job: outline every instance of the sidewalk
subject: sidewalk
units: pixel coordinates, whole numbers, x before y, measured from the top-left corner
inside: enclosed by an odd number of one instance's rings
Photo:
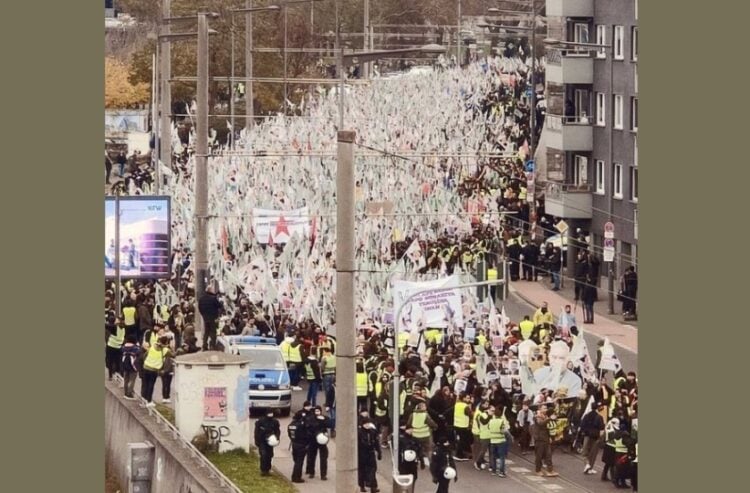
[[[621,316],[606,314],[607,308],[607,300],[605,296],[600,296],[600,300],[594,304],[594,324],[581,324],[584,331],[602,337],[606,337],[615,345],[637,353],[638,349],[638,331],[635,326],[626,324],[621,321]],[[547,301],[552,314],[557,317],[566,304],[575,307],[573,286],[568,286],[557,292],[553,291],[549,286],[549,281],[543,277],[538,282],[516,281],[510,284],[510,292],[515,294],[534,307],[539,307],[543,301]],[[575,310],[575,315],[579,323],[583,321],[583,308],[580,301]]]

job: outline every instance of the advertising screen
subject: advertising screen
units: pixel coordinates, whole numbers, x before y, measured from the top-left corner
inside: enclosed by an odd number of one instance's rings
[[[132,196],[119,198],[120,222],[120,277],[127,278],[168,279],[170,275],[171,240],[170,235],[170,198],[166,196]],[[115,197],[105,197],[105,277],[115,277],[117,273],[116,268],[115,229],[116,219],[115,215],[116,205]]]

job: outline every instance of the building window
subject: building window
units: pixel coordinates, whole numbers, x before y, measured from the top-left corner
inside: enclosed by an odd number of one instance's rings
[[[596,44],[601,45],[606,45],[606,25],[596,25]],[[599,48],[596,54],[597,58],[606,58],[606,48]]]
[[[623,199],[622,188],[622,165],[615,163],[613,167],[613,197],[617,199]]]
[[[638,202],[638,168],[633,165],[630,169],[630,200],[634,202]]]
[[[613,124],[615,129],[623,129],[623,95],[613,95]]]
[[[598,159],[596,162],[595,175],[596,193],[603,195],[605,194],[605,174],[604,161]]]
[[[638,238],[638,210],[634,208],[634,239],[637,240]]]
[[[634,93],[637,94],[638,94],[638,66],[636,65],[634,65]]]
[[[634,165],[637,166],[638,164],[638,147],[637,140],[638,142],[637,136],[634,136]]]
[[[580,186],[585,186],[588,182],[588,161],[587,157],[579,155],[574,155],[574,181],[575,185]]]
[[[605,93],[596,93],[596,122],[598,126],[606,126],[605,99]]]
[[[631,61],[638,61],[638,27],[631,27]]]
[[[635,0],[634,3],[634,17],[637,22],[638,19],[638,0]]]
[[[631,97],[630,114],[630,128],[633,132],[638,130],[638,98],[634,97]]]
[[[588,24],[584,23],[574,23],[574,42],[579,43],[589,43],[589,28]]]
[[[618,60],[624,60],[624,26],[614,26],[614,58]]]

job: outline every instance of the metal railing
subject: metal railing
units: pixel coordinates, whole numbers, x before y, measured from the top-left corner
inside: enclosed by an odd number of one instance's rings
[[[548,199],[557,200],[561,200],[564,193],[592,193],[592,186],[589,184],[577,184],[569,183],[547,182],[545,189],[545,195]]]
[[[189,452],[193,459],[197,461],[201,467],[207,468],[208,476],[213,479],[217,479],[222,487],[233,493],[245,493],[238,487],[227,477],[202,453],[188,440],[182,435],[178,429],[157,410],[153,407],[146,406],[147,402],[142,396],[136,394],[136,400],[148,413],[152,417],[170,433],[175,441],[179,442],[181,446]],[[121,385],[125,382],[119,374],[115,374],[114,381]]]
[[[582,115],[565,116],[561,115],[547,114],[545,116],[546,128],[550,130],[561,131],[564,124],[565,125],[572,125],[589,126],[593,124],[591,118],[584,114]]]
[[[562,58],[589,58],[596,57],[601,50],[584,47],[571,47],[569,48],[547,48],[545,52],[545,59],[548,64],[558,66],[562,64]]]

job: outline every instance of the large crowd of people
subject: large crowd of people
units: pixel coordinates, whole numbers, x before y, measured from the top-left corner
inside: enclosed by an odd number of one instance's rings
[[[346,127],[356,131],[357,306],[360,340],[357,368],[361,462],[360,488],[377,491],[373,466],[388,442],[394,399],[400,403],[400,472],[413,474],[427,466],[440,491],[447,491],[449,481],[458,480],[456,462],[471,460],[474,467],[505,478],[509,444],[516,440],[523,452],[534,449],[537,474],[554,477],[553,450],[564,445],[587,455],[586,474],[594,474],[598,450],[603,449],[602,478],[637,489],[637,380],[621,368],[608,369],[614,353],[605,341],[599,348],[597,362],[590,361],[581,329],[569,313],[556,317],[545,308],[515,324],[499,313],[489,298],[480,301],[476,292],[462,292],[466,309],[460,327],[448,315],[443,326],[422,326],[417,337],[392,332],[392,283],[396,280],[423,280],[452,275],[474,276],[480,259],[492,268],[509,259],[511,280],[548,275],[557,289],[562,258],[559,248],[544,244],[556,219],[543,215],[543,202],[537,201],[538,220],[530,214],[525,166],[529,157],[530,111],[537,111],[535,132],[539,133],[545,105],[532,109],[528,95],[529,59],[494,57],[461,69],[447,67],[433,73],[375,82],[368,88],[355,87],[346,96]],[[335,354],[335,155],[338,103],[334,96],[307,100],[303,119],[270,119],[239,139],[237,151],[221,151],[212,157],[209,172],[209,268],[213,281],[207,293],[196,293],[193,266],[192,194],[194,157],[189,146],[181,147],[163,191],[172,197],[172,272],[170,280],[129,280],[118,289],[110,279],[105,284],[106,361],[110,374],[123,373],[127,397],[133,397],[135,376],[141,374],[141,397],[152,404],[155,380],[162,378],[163,400],[169,400],[173,356],[217,347],[216,334],[268,335],[299,352],[302,361],[287,361],[295,388],[305,376],[309,383],[308,400],[297,423],[315,421],[326,409],[329,416],[321,428],[335,436],[335,381],[321,369],[322,360]],[[292,234],[285,242],[260,241],[251,224],[254,208],[284,211],[307,207],[312,225],[305,235]],[[583,249],[576,267],[576,293],[583,301],[598,272],[598,256]],[[300,460],[322,450],[313,443],[319,434],[302,429],[296,437],[295,480],[302,481]],[[389,382],[397,368],[403,379],[402,394],[392,397]],[[390,203],[395,213],[367,213],[371,203]],[[131,180],[123,192],[141,194],[144,183]],[[206,330],[196,335],[196,297]],[[637,281],[630,276],[624,298],[634,297]],[[401,360],[391,359],[395,344],[403,348]],[[271,415],[262,429],[275,429]],[[316,408],[319,390],[324,404]],[[256,446],[268,437],[256,435]]]

